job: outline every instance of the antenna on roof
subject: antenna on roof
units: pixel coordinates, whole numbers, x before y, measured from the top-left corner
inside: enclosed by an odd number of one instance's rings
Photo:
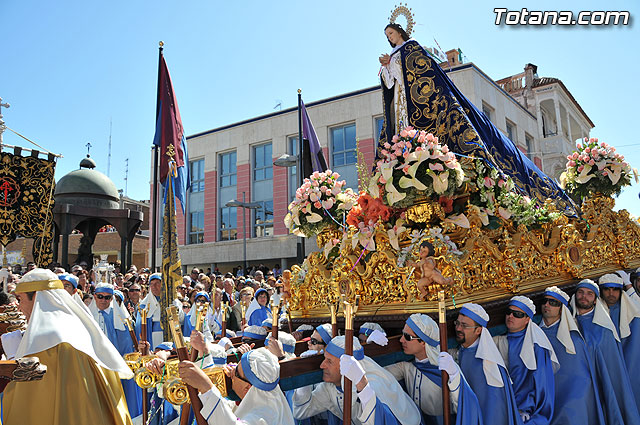
[[[273,109],[277,109],[281,111],[282,109],[282,100],[276,99],[276,103],[277,102]]]
[[[112,132],[112,118],[110,118],[110,130],[108,148],[108,153],[107,172],[107,176],[110,177],[110,164],[111,160]]]

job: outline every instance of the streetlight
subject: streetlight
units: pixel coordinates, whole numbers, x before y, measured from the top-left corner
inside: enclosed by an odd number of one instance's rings
[[[229,201],[224,205],[227,207],[234,207],[243,209],[243,248],[244,264],[244,268],[243,273],[246,274],[248,267],[247,261],[246,228],[246,209],[257,209],[261,207],[261,205],[257,203],[245,203],[245,191],[242,194],[242,201],[238,201],[233,199]]]
[[[274,166],[291,168],[292,167],[296,167],[296,171],[299,180],[298,184],[301,185],[303,181],[302,170],[298,155],[292,155],[285,153],[272,162]],[[301,265],[304,260],[305,256],[305,250],[304,241],[302,237],[297,237],[297,260]]]

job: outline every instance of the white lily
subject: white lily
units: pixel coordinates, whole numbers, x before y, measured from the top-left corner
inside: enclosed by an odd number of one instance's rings
[[[316,223],[322,221],[322,216],[314,212],[311,212],[306,218],[307,222],[310,223]]]
[[[398,240],[399,236],[407,230],[403,225],[402,220],[399,220],[396,225],[392,228],[387,230],[388,237],[391,245],[395,249],[399,251],[400,249]]]
[[[595,175],[588,175],[592,168],[589,164],[585,164],[583,169],[580,173],[575,179],[575,181],[581,184],[583,184],[587,182],[592,179]]]
[[[427,170],[427,174],[432,178],[434,190],[437,194],[442,194],[446,191],[448,187],[448,183],[449,171],[446,171],[442,173],[436,173],[431,170]]]
[[[611,165],[611,170],[608,170],[607,176],[608,176],[614,186],[618,182],[621,176],[622,167],[620,163],[615,163]]]
[[[399,187],[404,188],[414,187],[418,190],[423,191],[427,189],[427,186],[420,182],[418,178],[416,178],[416,173],[419,166],[422,162],[416,162],[409,167],[408,174],[409,177],[405,176],[401,177],[399,181]]]
[[[462,213],[457,215],[452,215],[446,218],[445,218],[444,222],[449,222],[466,229],[470,228],[470,224],[468,219],[465,214]]]

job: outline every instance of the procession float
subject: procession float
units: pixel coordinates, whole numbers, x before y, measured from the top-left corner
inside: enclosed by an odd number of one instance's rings
[[[581,139],[568,159],[559,184],[544,173],[459,91],[434,60],[416,41],[406,39],[400,48],[394,48],[388,68],[400,67],[402,77],[390,87],[382,74],[384,122],[373,168],[358,158],[359,191],[350,190],[338,174],[329,170],[313,173],[297,190],[284,222],[289,231],[301,237],[316,237],[318,251],[309,254],[301,265],[292,267],[292,277],[285,282],[289,313],[297,323],[321,323],[329,318],[330,306],[341,299],[359,303],[358,321],[389,321],[390,327],[400,327],[409,314],[419,312],[436,313],[438,292],[444,291],[448,310],[469,301],[483,304],[490,313],[515,294],[534,296],[553,284],[565,288],[584,278],[596,278],[608,272],[640,266],[640,227],[626,210],[613,210],[616,197],[638,174],[611,145],[593,138]],[[406,6],[395,9],[390,22],[403,13],[408,20],[407,33],[412,29],[413,18]]]

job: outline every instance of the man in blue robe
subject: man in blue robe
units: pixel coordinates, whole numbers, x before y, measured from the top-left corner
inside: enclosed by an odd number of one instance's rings
[[[488,425],[516,425],[522,423],[509,375],[504,362],[487,328],[489,317],[485,310],[478,304],[467,303],[462,306],[455,324],[456,340],[459,345],[458,349],[450,350],[458,362],[464,376],[477,397],[482,414],[483,422]]]
[[[601,297],[609,310],[609,314],[620,338],[625,363],[630,377],[636,377],[640,376],[640,308],[636,302],[631,299],[627,292],[623,291],[623,280],[618,274],[605,274],[599,280]],[[637,406],[640,406],[640,379],[632,379],[631,382]]]
[[[640,416],[635,400],[630,380],[624,359],[617,331],[602,302],[599,298],[599,288],[592,280],[584,279],[577,286],[577,290],[571,300],[571,306],[579,328],[584,338],[589,351],[592,362],[595,367],[596,377],[606,423],[610,425],[640,425]]]
[[[114,289],[112,285],[104,283],[99,283],[96,287],[93,301],[89,308],[93,316],[100,328],[118,351],[122,355],[136,351],[124,321],[126,317],[126,311],[123,306],[119,306],[114,300]],[[130,414],[133,419],[142,414],[142,395],[140,387],[137,386],[134,379],[121,380]]]
[[[535,306],[531,300],[524,296],[515,296],[510,301],[505,320],[505,324],[508,331],[507,335],[495,337],[496,344],[508,368],[509,374],[512,379],[516,402],[523,422],[530,425],[548,425],[553,417],[555,392],[554,372],[559,366],[553,349],[548,339],[542,330],[531,320],[535,313]]]
[[[153,273],[149,278],[149,292],[139,304],[139,308],[136,316],[135,329],[136,335],[140,335],[141,329],[141,319],[140,310],[147,310],[147,316],[146,341],[149,343],[151,351],[155,350],[157,346],[163,342],[163,333],[161,323],[161,310],[160,297],[162,293],[162,275],[159,273]],[[181,324],[184,320],[184,313],[181,302],[176,299],[173,304],[178,307],[179,313],[179,318]]]
[[[308,386],[296,389],[293,398],[293,414],[295,419],[304,419],[328,411],[339,419],[343,419],[343,378],[349,378],[352,382],[353,395],[352,402],[352,423],[358,425],[418,425],[421,421],[419,410],[392,375],[387,372],[374,361],[364,355],[364,351],[357,338],[353,337],[353,356],[345,355],[345,336],[339,336],[331,339],[324,352],[324,360],[320,366],[323,371],[323,382],[314,387]]]
[[[594,368],[585,343],[569,310],[569,296],[555,285],[545,289],[543,303],[541,307],[543,319],[540,326],[547,336],[553,347],[561,367],[555,374],[555,393],[554,416],[550,425],[559,425],[571,423],[578,423],[586,425],[605,425],[604,416],[598,392]]]
[[[406,321],[400,341],[402,345],[404,353],[415,357],[414,362],[401,362],[385,367],[397,380],[403,380],[409,396],[420,409],[423,415],[424,423],[429,424],[442,424],[444,419],[443,415],[441,370],[446,370],[449,375],[448,384],[452,406],[451,412],[456,413],[455,424],[482,424],[482,415],[477,398],[453,359],[448,353],[441,353],[439,347],[439,327],[432,318],[425,314],[413,314]]]

